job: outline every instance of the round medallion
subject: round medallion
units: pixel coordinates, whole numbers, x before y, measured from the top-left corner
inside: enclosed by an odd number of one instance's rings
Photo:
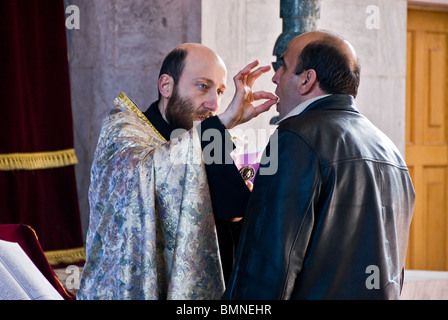
[[[245,181],[253,178],[255,174],[255,171],[253,167],[249,166],[243,166],[239,171],[242,177]]]

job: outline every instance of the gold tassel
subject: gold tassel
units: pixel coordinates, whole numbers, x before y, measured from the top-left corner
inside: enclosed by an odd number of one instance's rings
[[[80,262],[85,262],[86,258],[85,252],[84,248],[79,248],[61,250],[47,251],[44,253],[50,265],[66,264],[70,264]]]
[[[68,166],[77,164],[78,162],[74,148],[64,150],[48,152],[24,153],[20,153],[0,154],[0,170],[4,171],[17,170],[31,170],[53,168]]]

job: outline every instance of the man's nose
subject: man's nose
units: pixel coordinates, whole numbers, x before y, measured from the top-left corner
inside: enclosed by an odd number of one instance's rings
[[[215,113],[218,111],[220,99],[220,97],[217,92],[216,94],[210,94],[205,104],[204,103],[205,108],[213,113]]]
[[[277,70],[271,80],[271,81],[277,85],[278,85],[279,77],[279,70]]]

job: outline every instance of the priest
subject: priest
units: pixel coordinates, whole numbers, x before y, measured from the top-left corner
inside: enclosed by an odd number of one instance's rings
[[[216,115],[226,87],[227,70],[223,61],[213,50],[199,44],[182,44],[169,53],[162,64],[158,82],[159,99],[143,112],[123,92],[115,99],[113,108],[104,120],[91,170],[91,185],[89,190],[90,220],[86,243],[86,260],[77,299],[219,299],[224,292],[225,280],[223,270],[232,266],[232,234],[228,229],[230,221],[243,215],[249,194],[249,190],[228,155],[231,150],[230,138],[226,130],[245,122],[266,111],[277,102],[277,96],[263,91],[253,92],[252,87],[256,79],[269,70],[269,66],[259,67],[256,60],[234,76],[235,96],[223,113]],[[222,141],[210,154],[209,143]],[[251,104],[258,100],[267,100],[257,106]]]

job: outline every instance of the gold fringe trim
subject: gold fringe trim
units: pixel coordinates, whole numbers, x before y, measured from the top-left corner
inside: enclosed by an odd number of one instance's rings
[[[77,164],[78,162],[74,148],[64,150],[48,152],[20,153],[0,154],[0,170],[4,171],[15,170],[31,170],[53,168],[68,166]]]
[[[80,262],[84,262],[86,259],[85,251],[83,247],[79,248],[60,250],[48,251],[44,252],[45,255],[50,265],[67,264],[75,263]]]
[[[131,99],[123,92],[122,92],[118,95],[118,99],[124,104],[124,106],[133,112],[140,118],[150,126],[165,143],[167,141],[147,118],[139,109]]]

